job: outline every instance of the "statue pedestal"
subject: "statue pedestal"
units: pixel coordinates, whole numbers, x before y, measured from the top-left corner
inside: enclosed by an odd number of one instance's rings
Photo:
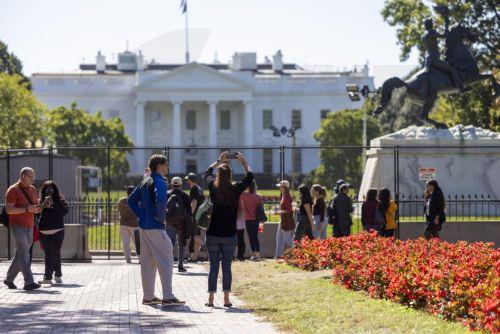
[[[458,125],[450,129],[440,130],[428,127],[411,126],[391,134],[377,138],[371,141],[371,148],[367,153],[367,161],[358,198],[362,200],[369,188],[389,187],[394,197],[395,183],[395,151],[394,147],[398,146],[399,158],[399,196],[411,197],[422,196],[427,179],[435,178],[442,188],[446,198],[464,195],[467,200],[469,194],[473,200],[475,194],[479,199],[482,194],[485,198],[500,199],[500,134],[471,126]]]

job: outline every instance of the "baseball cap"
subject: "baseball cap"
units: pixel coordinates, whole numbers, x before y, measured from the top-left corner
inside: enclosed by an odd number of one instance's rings
[[[185,180],[187,180],[196,181],[197,179],[197,175],[193,173],[189,173],[187,174],[189,175],[185,176]]]
[[[171,181],[171,185],[174,186],[182,186],[183,181],[182,180],[180,177],[173,177]]]
[[[278,184],[275,185],[278,187],[284,186],[286,188],[290,188],[290,184],[289,181],[285,180],[280,181]]]

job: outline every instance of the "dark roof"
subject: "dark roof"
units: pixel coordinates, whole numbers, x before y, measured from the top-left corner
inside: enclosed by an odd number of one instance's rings
[[[147,65],[147,70],[161,70],[170,71],[180,67],[185,66],[185,64],[157,64],[153,63]],[[229,64],[201,64],[203,65],[212,68],[216,70],[226,70],[230,69]],[[96,71],[96,64],[80,64],[80,70],[85,71]],[[302,68],[296,64],[284,64],[284,70],[299,70]],[[272,64],[257,64],[257,71],[262,70],[272,70]],[[117,71],[118,69],[117,64],[106,64],[106,71]],[[121,71],[124,72],[135,72],[133,71]]]

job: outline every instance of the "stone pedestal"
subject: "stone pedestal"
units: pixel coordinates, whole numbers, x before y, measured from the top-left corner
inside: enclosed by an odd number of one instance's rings
[[[360,200],[364,196],[369,188],[375,188],[388,187],[394,195],[396,181],[394,176],[395,166],[399,171],[399,194],[401,199],[403,195],[407,198],[422,195],[426,181],[419,172],[421,168],[436,169],[435,178],[441,186],[446,197],[475,196],[500,200],[500,134],[471,126],[458,125],[446,130],[437,130],[433,128],[412,126],[394,133],[371,140],[371,148],[367,153],[367,161],[360,190]],[[395,164],[395,149],[397,145],[399,154],[399,164]]]

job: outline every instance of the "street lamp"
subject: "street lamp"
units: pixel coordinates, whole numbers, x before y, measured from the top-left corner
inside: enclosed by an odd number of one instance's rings
[[[282,126],[279,130],[276,126],[272,125],[270,127],[271,131],[273,131],[273,136],[276,137],[286,136],[287,137],[292,138],[292,142],[291,173],[291,191],[295,190],[294,189],[295,169],[295,156],[296,138],[295,136],[297,128],[294,126],[287,128],[286,126]]]
[[[369,86],[365,85],[360,89],[357,84],[346,84],[346,90],[351,101],[356,102],[361,101],[361,95],[365,101],[369,96],[369,95],[377,92],[374,90],[370,90]],[[363,168],[366,162],[366,147],[368,146],[367,139],[367,114],[364,110],[363,115],[363,131],[362,135],[363,155]]]

